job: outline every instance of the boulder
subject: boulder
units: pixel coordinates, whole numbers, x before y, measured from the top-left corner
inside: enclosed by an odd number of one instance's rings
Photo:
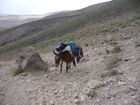
[[[17,60],[16,59],[18,66],[18,68],[24,70],[47,70],[48,68],[48,64],[44,62],[40,56],[35,50],[33,47],[25,47],[27,48],[23,48],[21,51],[21,53]]]

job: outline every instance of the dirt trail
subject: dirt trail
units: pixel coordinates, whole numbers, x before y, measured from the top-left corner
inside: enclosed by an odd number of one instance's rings
[[[1,61],[0,64],[0,105],[140,105],[140,46],[136,46],[136,42],[140,42],[140,34],[139,25],[135,26],[131,26],[119,30],[117,34],[122,34],[119,37],[119,42],[122,46],[122,50],[121,55],[123,57],[123,61],[121,61],[119,65],[116,69],[120,74],[113,76],[100,77],[104,71],[105,73],[106,63],[110,57],[114,55],[113,53],[106,54],[106,48],[112,47],[106,43],[101,46],[97,47],[90,46],[84,48],[84,57],[75,69],[73,66],[69,71],[69,73],[65,73],[65,67],[63,67],[63,73],[61,74],[59,73],[59,69],[56,69],[53,64],[53,53],[41,54],[42,58],[49,63],[50,67],[49,72],[39,71],[34,71],[22,74],[15,77],[11,76],[11,70],[17,66],[15,60],[7,61]],[[93,88],[93,91],[88,91],[92,88]]]

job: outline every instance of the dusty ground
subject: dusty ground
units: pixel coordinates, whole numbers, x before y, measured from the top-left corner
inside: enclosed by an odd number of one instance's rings
[[[96,47],[90,46],[84,48],[84,57],[75,69],[73,66],[69,71],[69,73],[65,73],[65,67],[63,67],[63,73],[61,74],[59,73],[59,69],[56,69],[53,64],[53,54],[51,53],[41,54],[42,58],[49,63],[50,67],[49,72],[39,71],[32,71],[13,77],[10,72],[17,66],[16,62],[14,60],[8,61],[1,61],[0,64],[0,105],[140,105],[140,47],[138,44],[140,41],[140,24],[132,24],[131,26],[123,28],[119,28],[119,29],[114,35],[118,35],[118,39],[119,43],[122,47],[122,52],[118,54],[124,58],[115,69],[119,72],[119,74],[112,76],[101,77],[102,73],[106,72],[105,67],[106,69],[106,64],[109,58],[115,54],[111,53],[107,54],[105,50],[113,47],[110,44],[106,43],[100,46]],[[109,36],[112,33],[108,33]]]

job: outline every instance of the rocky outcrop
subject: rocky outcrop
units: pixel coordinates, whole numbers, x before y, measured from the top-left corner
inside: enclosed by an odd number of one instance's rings
[[[18,68],[24,70],[47,70],[48,68],[48,67],[47,63],[44,62],[40,56],[35,50],[33,47],[26,47],[27,48],[23,48],[21,51],[21,53],[17,60],[16,60],[18,64]]]

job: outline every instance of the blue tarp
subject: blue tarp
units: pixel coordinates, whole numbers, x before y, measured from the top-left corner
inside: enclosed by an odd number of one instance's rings
[[[76,44],[72,41],[68,41],[66,42],[65,43],[65,44],[70,46],[73,54],[75,55],[73,56],[78,56],[78,48]]]

